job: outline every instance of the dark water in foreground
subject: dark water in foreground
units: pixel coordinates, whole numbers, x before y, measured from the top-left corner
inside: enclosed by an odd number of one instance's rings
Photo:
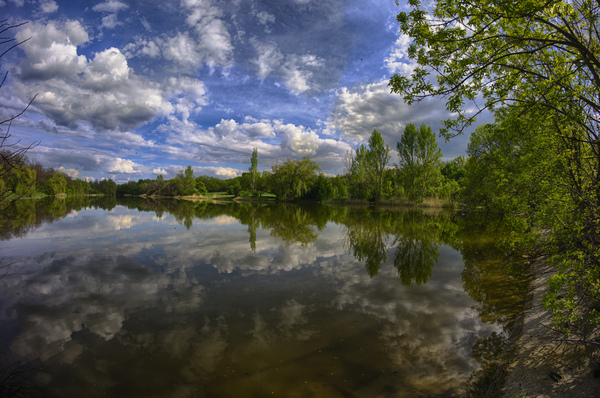
[[[35,370],[22,380],[58,397],[443,397],[461,395],[478,384],[494,353],[501,349],[509,323],[522,306],[527,280],[524,263],[511,261],[510,251],[495,246],[500,237],[463,217],[439,213],[333,206],[312,206],[196,203],[180,201],[160,202],[139,199],[95,204],[84,202],[49,201],[45,203],[21,202],[20,214],[2,228],[0,255],[5,266],[0,281],[0,362],[9,371],[19,364]]]

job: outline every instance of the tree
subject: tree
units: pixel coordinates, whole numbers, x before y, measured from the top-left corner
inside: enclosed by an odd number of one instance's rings
[[[12,192],[5,180],[7,179],[14,168],[24,163],[24,157],[27,151],[38,145],[38,141],[22,147],[19,140],[13,141],[10,131],[12,123],[22,115],[30,107],[37,95],[37,93],[24,108],[18,113],[0,121],[0,216],[4,216],[13,199],[10,199]],[[11,50],[29,40],[29,38],[17,43],[13,37],[4,36],[11,31],[29,22],[24,22],[16,24],[8,23],[9,19],[0,20],[0,59]],[[8,76],[8,70],[1,79],[0,84],[0,90],[3,86]],[[29,192],[31,189],[24,190],[20,187],[19,192]],[[17,195],[17,199],[21,196]],[[33,184],[36,184],[34,179]]]
[[[46,182],[46,192],[50,195],[55,195],[67,193],[66,192],[67,181],[64,174],[60,173],[56,173]]]
[[[449,1],[438,0],[430,13],[423,9],[418,1],[410,1],[412,11],[398,14],[402,32],[414,38],[408,55],[419,64],[410,77],[395,75],[389,80],[392,91],[403,95],[409,103],[431,96],[446,97],[446,109],[458,116],[444,122],[443,133],[448,139],[473,123],[481,112],[491,110],[500,122],[492,133],[495,139],[486,141],[506,145],[486,159],[502,159],[501,154],[525,154],[526,149],[518,147],[503,135],[516,132],[510,125],[518,119],[541,120],[544,131],[531,125],[518,133],[531,134],[561,156],[552,156],[554,168],[546,170],[547,179],[560,188],[553,201],[545,201],[542,206],[533,207],[538,228],[550,229],[545,243],[554,263],[562,265],[552,289],[555,298],[547,302],[554,308],[556,325],[573,324],[584,301],[587,307],[580,319],[600,325],[600,316],[594,306],[600,305],[600,288],[596,285],[600,271],[600,222],[598,218],[600,199],[600,29],[600,2],[593,0],[532,0],[524,2],[503,2],[484,0]],[[578,293],[587,300],[578,300],[573,294],[562,296],[560,290]],[[519,198],[506,194],[518,206],[527,206]],[[500,183],[511,180],[502,177],[503,169],[496,169]],[[512,176],[527,178],[531,173],[508,173]],[[502,161],[500,167],[508,167],[509,163]],[[543,169],[534,167],[539,174]]]
[[[312,188],[311,197],[320,202],[327,200],[333,197],[333,186],[331,182],[324,174],[325,173],[320,173],[317,177],[314,183]]]
[[[381,197],[383,181],[385,169],[390,159],[389,146],[385,145],[381,134],[376,130],[374,130],[369,139],[369,164],[374,176],[374,187],[373,192],[375,201],[379,200]]]
[[[258,162],[258,153],[257,148],[254,148],[252,153],[251,160],[251,165],[249,169],[249,170],[251,174],[251,189],[253,194],[255,193],[256,183],[256,181],[258,177],[258,168],[257,170]]]
[[[458,182],[462,180],[466,172],[465,167],[467,161],[465,157],[459,156],[447,162],[444,162],[441,171],[442,175],[448,180],[453,180]]]
[[[346,159],[345,162],[349,163],[351,192],[352,196],[367,199],[371,201],[376,201],[381,198],[385,169],[390,159],[389,146],[385,145],[384,141],[380,133],[375,129],[371,135],[368,142],[368,147],[362,145],[357,148],[355,156],[350,161]],[[345,156],[351,156],[351,152]]]
[[[297,160],[293,161],[288,159],[285,163],[272,166],[271,185],[272,190],[277,196],[279,200],[286,201],[293,201],[302,197],[311,190],[313,184],[316,177],[315,173],[319,170],[319,166],[307,157],[305,157],[301,160]]]
[[[9,186],[17,197],[31,196],[35,193],[36,187],[36,171],[31,169],[24,165],[20,165],[12,168],[10,175],[9,182]]]
[[[576,123],[582,131],[597,139],[600,105],[599,101],[600,79],[600,32],[597,28],[600,18],[600,4],[593,0],[575,0],[567,2],[556,0],[534,0],[516,3],[485,0],[468,0],[459,2],[439,0],[429,12],[421,7],[420,2],[411,0],[411,13],[402,12],[397,16],[402,32],[413,39],[408,55],[419,64],[410,77],[395,75],[389,81],[393,92],[402,94],[409,103],[431,96],[446,96],[446,108],[458,116],[445,122],[444,134],[449,137],[449,130],[460,132],[476,120],[476,116],[485,110],[494,110],[507,104],[524,110],[540,106],[560,117],[573,117],[572,123]],[[465,101],[473,101],[481,94],[485,100],[474,115],[469,115],[471,106],[465,106]]]
[[[195,184],[196,189],[200,195],[206,196],[208,195],[208,191],[205,185],[201,179],[196,178],[195,182],[196,186]]]
[[[439,183],[440,177],[440,168],[441,150],[438,148],[435,135],[430,127],[424,124],[420,126],[419,130],[412,124],[408,124],[397,145],[399,160],[398,168],[403,182],[405,192],[410,199],[419,201],[432,192],[432,188],[436,187]]]
[[[370,200],[373,198],[372,187],[372,180],[371,170],[369,166],[369,150],[365,145],[361,144],[356,150],[355,155],[352,159],[351,166],[350,180],[349,184],[350,188],[350,195],[354,198],[358,198]]]

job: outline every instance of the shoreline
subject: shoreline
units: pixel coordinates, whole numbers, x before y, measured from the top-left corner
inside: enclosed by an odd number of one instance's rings
[[[509,343],[494,380],[485,398],[553,398],[572,397],[591,398],[599,396],[600,386],[600,347],[591,344],[556,341],[565,338],[562,334],[550,328],[552,319],[550,311],[543,307],[543,297],[547,290],[547,282],[554,273],[554,268],[546,264],[544,257],[533,260],[530,286],[523,312],[516,321]],[[595,340],[600,338],[600,330],[595,330],[592,336],[587,336],[587,340]],[[570,336],[575,340],[579,336]]]

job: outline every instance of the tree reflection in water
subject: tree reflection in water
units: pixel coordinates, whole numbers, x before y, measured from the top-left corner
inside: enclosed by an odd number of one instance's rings
[[[441,212],[370,207],[355,208],[340,206],[241,203],[214,203],[177,200],[160,201],[148,198],[128,198],[118,201],[119,205],[143,212],[154,212],[159,219],[165,212],[172,214],[177,222],[190,230],[195,222],[227,216],[247,226],[248,242],[253,256],[262,249],[257,241],[260,229],[288,245],[293,244],[306,247],[314,244],[328,223],[338,225],[344,235],[344,249],[364,266],[372,280],[387,267],[395,267],[401,283],[406,286],[427,284],[439,259],[441,246],[448,246],[461,253],[464,264],[462,279],[464,289],[475,303],[474,307],[483,322],[495,324],[509,330],[524,301],[528,278],[527,265],[524,261],[515,261],[515,253],[507,246],[499,245],[503,232],[487,220],[483,223]],[[1,239],[6,240],[24,236],[37,227],[66,216],[73,211],[94,207],[112,209],[118,203],[113,199],[84,197],[17,202],[10,217],[2,220]],[[478,339],[472,348],[473,357],[480,362],[482,369],[471,378],[467,391],[474,397],[494,372],[495,359],[505,346],[508,333],[495,333]],[[118,275],[132,275],[132,265],[118,263]],[[190,296],[191,308],[196,308],[195,301],[204,298],[204,289]],[[107,266],[104,262],[98,267],[87,266],[97,274]],[[289,309],[294,313],[305,307],[297,303]],[[173,312],[184,311],[178,306]],[[138,283],[123,283],[135,287]],[[147,271],[143,264],[137,268]],[[80,274],[74,274],[72,281]]]

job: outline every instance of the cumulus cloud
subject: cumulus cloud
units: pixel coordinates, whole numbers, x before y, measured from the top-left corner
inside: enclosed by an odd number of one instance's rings
[[[129,7],[128,5],[119,1],[115,0],[107,0],[107,1],[97,4],[91,8],[93,9],[91,10],[98,12],[107,12],[114,13],[127,8]]]
[[[319,85],[316,81],[315,73],[323,69],[325,65],[325,60],[312,54],[306,54],[302,55],[292,54],[284,55],[276,45],[272,43],[265,43],[254,38],[250,41],[253,46],[258,56],[250,62],[256,66],[258,77],[263,80],[272,73],[274,77],[282,79],[283,83],[293,94],[297,95],[319,89]]]
[[[375,128],[383,135],[387,142],[395,142],[402,133],[406,125],[410,123],[417,125],[424,123],[431,125],[439,125],[439,121],[449,116],[448,112],[444,112],[439,100],[426,100],[419,104],[408,107],[400,95],[390,93],[387,79],[371,84],[361,85],[351,89],[344,87],[338,91],[335,105],[330,118],[328,122],[342,133],[346,138],[362,141],[366,141]]]
[[[276,126],[278,133],[283,139],[281,146],[282,148],[287,149],[300,156],[313,156],[316,152],[320,143],[320,138],[316,132],[310,129],[307,129],[302,126],[298,126],[291,124],[284,124],[280,121],[276,121]]]
[[[231,119],[223,119],[213,127],[203,129],[190,120],[178,120],[174,119],[159,127],[159,131],[173,132],[166,140],[169,145],[166,149],[174,158],[194,160],[201,159],[205,162],[216,162],[224,156],[232,163],[247,163],[254,147],[258,149],[259,155],[259,162],[262,167],[269,167],[279,161],[283,161],[288,158],[297,159],[308,156],[319,164],[324,170],[341,169],[344,153],[351,148],[348,143],[328,138],[322,138],[316,130],[277,120],[262,119],[258,120],[248,117],[241,123]]]
[[[110,173],[134,174],[140,172],[136,169],[140,166],[131,160],[119,158],[114,158],[116,159],[111,160],[107,166],[106,170]]]
[[[117,13],[129,7],[128,5],[119,1],[115,0],[107,0],[106,2],[95,5],[91,10],[98,12],[109,13],[103,17],[101,26],[102,28],[113,29],[117,26],[123,24],[117,20]]]
[[[193,78],[187,77],[170,77],[164,84],[167,97],[173,106],[173,113],[177,114],[186,121],[192,113],[198,113],[208,102],[206,88],[203,82]]]
[[[79,170],[73,169],[66,169],[62,166],[56,170],[67,175],[73,178],[77,178],[79,174]]]
[[[113,29],[117,26],[121,24],[122,23],[118,21],[117,16],[116,14],[110,14],[108,15],[103,17],[101,27],[107,28],[109,29]]]
[[[161,175],[167,175],[167,171],[163,168],[156,168],[152,170],[153,175],[154,174]]]
[[[22,62],[22,71],[25,81],[19,86],[24,97],[30,97],[35,93],[39,93],[34,105],[58,124],[74,128],[81,122],[90,123],[95,129],[115,131],[123,131],[143,124],[159,116],[164,116],[174,113],[186,118],[207,103],[205,86],[199,80],[185,77],[171,77],[161,85],[136,74],[129,66],[126,55],[115,47],[96,52],[91,59],[78,53],[77,46],[87,42],[89,37],[85,29],[78,21],[68,21],[61,25],[55,22],[46,24],[32,23],[18,33],[18,39],[33,37],[22,46],[27,56]],[[150,54],[157,50],[157,46],[149,42],[138,50]]]
[[[204,55],[194,39],[187,33],[180,33],[172,37],[156,39],[162,48],[162,53],[165,59],[172,61],[183,67],[192,67],[196,68],[200,66],[204,58]]]
[[[189,13],[186,20],[187,25],[194,28],[196,39],[195,43],[196,51],[200,54],[207,65],[212,68],[218,66],[228,67],[232,65],[233,60],[232,55],[234,47],[231,42],[231,38],[225,24],[221,18],[223,14],[220,8],[213,6],[211,0],[183,0],[181,3],[185,11]]]
[[[274,23],[276,19],[274,15],[264,11],[262,11],[255,14],[260,24],[265,26],[270,23]]]
[[[315,73],[323,68],[325,64],[324,60],[311,54],[304,55],[292,55],[287,57],[282,69],[285,85],[296,95],[312,90],[316,90],[320,88],[314,79]]]
[[[136,37],[134,42],[127,44],[123,49],[123,53],[127,58],[140,57],[159,58],[162,53],[160,48],[156,41],[149,39],[140,37]]]
[[[258,76],[260,79],[264,79],[275,70],[277,70],[282,64],[284,57],[276,45],[260,42],[254,39],[251,42],[254,46],[258,55],[257,58],[252,61],[254,65],[258,68]]]
[[[385,59],[385,66],[388,71],[393,74],[399,74],[407,77],[411,75],[417,65],[416,61],[408,58],[408,48],[410,44],[410,36],[402,34],[397,39],[389,55]]]
[[[59,8],[56,2],[52,0],[44,0],[40,2],[40,12],[44,14],[48,14],[56,12]]]
[[[142,148],[145,147],[155,147],[155,142],[151,140],[146,140],[141,134],[127,131],[128,132],[108,132],[105,136],[106,140],[124,147]]]
[[[104,158],[98,154],[88,149],[61,148],[57,147],[50,147],[46,146],[42,144],[36,147],[28,153],[30,157],[41,164],[46,167],[60,168],[66,166],[77,170],[98,171],[102,169]]]
[[[20,47],[26,52],[27,58],[22,65],[22,74],[25,79],[37,79],[41,80],[57,78],[73,77],[84,71],[87,61],[86,57],[77,53],[77,46],[89,41],[88,33],[79,21],[67,21],[62,26],[52,21],[46,24],[36,23],[29,23],[17,33],[16,40],[21,41],[32,38]]]
[[[187,14],[186,25],[194,29],[168,34],[164,34],[151,38],[136,37],[135,41],[124,46],[124,53],[129,57],[144,57],[157,58],[161,56],[166,60],[170,61],[184,72],[193,72],[204,64],[208,65],[212,69],[218,66],[228,68],[233,65],[233,45],[225,24],[221,18],[223,13],[209,1],[184,0],[181,4]],[[149,30],[147,22],[144,26]]]

